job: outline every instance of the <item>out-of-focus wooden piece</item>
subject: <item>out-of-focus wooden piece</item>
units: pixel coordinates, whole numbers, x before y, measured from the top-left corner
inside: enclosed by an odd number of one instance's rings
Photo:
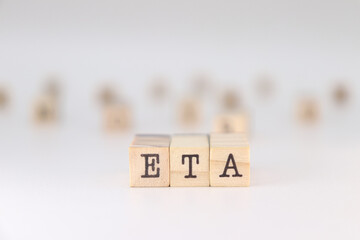
[[[208,135],[201,134],[197,135],[191,134],[193,135],[174,135],[172,138],[170,148],[170,186],[209,186],[209,140]]]
[[[316,100],[312,98],[308,97],[300,100],[297,107],[297,116],[299,121],[303,123],[314,123],[319,120],[320,115],[320,111],[319,106]]]
[[[111,132],[116,131],[123,131],[127,130],[131,127],[131,123],[132,119],[130,107],[126,104],[124,103],[121,103],[117,104],[110,104],[106,106],[104,106],[103,111],[104,122],[104,126],[106,130]]]
[[[219,114],[215,116],[213,123],[213,132],[224,133],[239,132],[243,132],[248,133],[249,131],[249,118],[245,111],[241,112],[231,112]]]
[[[194,98],[184,98],[180,104],[178,112],[179,116],[179,121],[182,127],[193,127],[200,123],[201,108],[199,100]]]
[[[151,82],[150,89],[149,87],[151,99],[155,101],[159,101],[164,100],[167,95],[169,90],[167,85],[166,83],[166,79],[163,77],[157,77]]]
[[[35,122],[39,124],[49,123],[53,123],[57,121],[58,115],[58,106],[56,98],[50,95],[46,94],[41,96],[37,99],[36,100],[34,104],[34,108],[33,117]]]
[[[212,133],[210,136],[210,186],[250,186],[250,160],[249,151],[250,153],[249,144],[245,133]]]
[[[8,93],[5,88],[4,88],[0,86],[0,109],[4,109],[7,105],[9,101],[9,98]]]
[[[101,88],[99,92],[99,100],[102,106],[107,106],[116,102],[117,98],[116,93],[113,87],[109,86],[105,86]]]
[[[170,136],[166,135],[136,135],[134,139],[129,148],[130,184],[131,187],[169,187],[169,158]]]
[[[227,111],[228,110],[232,111],[238,109],[240,106],[240,95],[235,90],[229,89],[224,92],[222,98],[222,103],[223,109]]]
[[[333,99],[336,104],[340,106],[341,105],[343,105],[348,101],[349,97],[349,92],[347,88],[344,84],[337,84],[333,90]]]
[[[49,76],[46,83],[45,84],[45,94],[47,94],[55,98],[59,98],[60,94],[60,86],[58,78],[55,76]]]

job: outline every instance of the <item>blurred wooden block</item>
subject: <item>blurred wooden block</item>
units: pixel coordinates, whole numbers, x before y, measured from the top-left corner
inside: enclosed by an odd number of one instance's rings
[[[170,186],[209,186],[209,140],[207,135],[198,134],[200,135],[174,135],[172,138],[170,148]]]
[[[110,104],[106,106],[104,106],[104,115],[103,113],[104,121],[104,126],[106,130],[111,131],[123,131],[128,130],[131,126],[131,120],[132,122],[131,113],[129,106],[125,104]]]
[[[213,123],[213,132],[224,133],[239,132],[243,132],[248,133],[249,131],[249,120],[248,115],[244,112],[239,112],[235,113],[229,113],[219,114],[215,116]]]
[[[168,96],[170,91],[166,81],[166,78],[161,76],[157,76],[152,82],[149,88],[150,95],[152,100],[157,102],[162,101],[164,101],[167,96]]]
[[[349,97],[349,91],[345,84],[341,83],[340,83],[336,86],[334,87],[333,92],[333,99],[335,103],[339,106],[341,106],[345,104],[348,101]]]
[[[0,109],[5,108],[9,101],[9,98],[8,93],[5,88],[1,87],[0,88]]]
[[[192,127],[197,125],[200,121],[200,113],[201,109],[200,104],[198,100],[194,98],[185,98],[180,104],[178,114],[179,112],[179,121],[182,127]]]
[[[241,102],[240,95],[238,92],[233,89],[227,89],[223,94],[221,104],[222,102],[222,108],[226,110],[233,111],[239,109],[240,105],[241,107]]]
[[[136,135],[132,143],[129,148],[130,177],[130,187],[169,187],[169,150],[171,137],[167,135]]]
[[[44,91],[46,94],[51,96],[55,98],[59,98],[61,91],[60,85],[59,82],[60,82],[58,77],[54,75],[55,76],[48,76],[47,81],[45,85]]]
[[[102,106],[107,106],[111,104],[114,104],[117,100],[117,95],[115,91],[115,87],[110,85],[108,86],[104,86],[100,89],[98,99],[99,97],[99,101]]]
[[[56,121],[58,117],[58,107],[56,99],[52,96],[48,95],[43,95],[36,100],[34,104],[34,108],[33,117],[35,122],[39,124],[50,123],[52,123]]]
[[[316,100],[312,98],[308,97],[300,100],[297,107],[297,116],[299,121],[303,123],[314,123],[319,119],[320,113],[319,106]]]
[[[212,133],[210,136],[210,186],[250,186],[250,169],[249,148],[249,144],[245,133]]]

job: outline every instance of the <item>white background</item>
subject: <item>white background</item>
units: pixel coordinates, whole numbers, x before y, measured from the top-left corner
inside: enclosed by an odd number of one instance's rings
[[[360,235],[360,176],[359,100],[360,32],[360,1],[111,1],[20,1],[1,0],[0,5],[0,83],[7,86],[11,95],[11,105],[0,114],[0,239],[90,239],[199,238],[220,239],[224,238],[269,239],[358,239]],[[212,116],[218,111],[217,92],[212,92],[204,101],[203,123],[195,129],[182,129],[176,123],[176,104],[189,90],[193,74],[205,72],[211,76],[218,91],[231,86],[239,91],[251,116],[251,188],[176,188],[132,189],[128,187],[128,146],[134,133],[146,132],[171,133],[188,131],[210,132]],[[123,96],[131,105],[134,115],[134,126],[129,133],[108,135],[102,131],[101,113],[95,98],[96,91],[103,81],[115,82]],[[54,72],[61,76],[63,89],[61,122],[54,128],[35,128],[31,121],[31,104],[40,91],[45,74]],[[300,126],[294,117],[297,98],[305,93],[314,95],[321,106],[321,118],[316,126]],[[252,79],[261,72],[271,73],[276,81],[275,95],[268,102],[257,99]],[[170,90],[167,101],[156,104],[150,101],[147,91],[151,78],[160,74],[167,77]],[[340,78],[351,90],[350,103],[340,110],[332,104],[330,97],[331,88]]]

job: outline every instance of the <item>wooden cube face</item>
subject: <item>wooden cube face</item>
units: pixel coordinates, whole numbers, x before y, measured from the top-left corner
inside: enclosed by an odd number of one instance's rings
[[[232,113],[220,114],[215,117],[213,125],[213,132],[225,133],[238,132],[244,132],[248,133],[249,131],[249,123],[248,115],[244,112],[241,112],[237,113]]]
[[[136,135],[132,143],[129,148],[130,179],[130,187],[169,187],[169,158],[170,136],[164,135]]]
[[[111,131],[121,131],[129,129],[131,125],[131,115],[130,110],[128,106],[124,104],[109,104],[111,105],[105,107],[104,112],[104,126],[106,130]]]
[[[35,122],[40,124],[45,123],[50,123],[56,121],[57,115],[57,108],[56,99],[55,99],[51,96],[43,96],[38,99],[37,100],[34,105],[34,118]]]
[[[214,133],[210,135],[210,186],[250,186],[250,172],[249,149],[249,145],[245,133]]]
[[[209,186],[209,140],[207,135],[174,135],[171,142],[170,149],[170,186]]]

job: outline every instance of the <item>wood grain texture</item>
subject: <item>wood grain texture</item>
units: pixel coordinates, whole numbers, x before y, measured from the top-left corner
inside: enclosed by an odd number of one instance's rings
[[[166,135],[136,135],[134,139],[129,148],[130,187],[169,187],[169,158],[170,136]]]
[[[249,131],[249,117],[247,113],[245,112],[233,112],[231,113],[224,113],[216,115],[213,122],[213,132],[224,133],[239,132],[243,132],[248,133]]]
[[[209,140],[208,135],[200,134],[198,135],[192,134],[188,135],[173,135],[170,148],[170,186],[209,186]]]
[[[249,144],[245,133],[212,133],[210,136],[210,186],[250,186],[250,167]]]

